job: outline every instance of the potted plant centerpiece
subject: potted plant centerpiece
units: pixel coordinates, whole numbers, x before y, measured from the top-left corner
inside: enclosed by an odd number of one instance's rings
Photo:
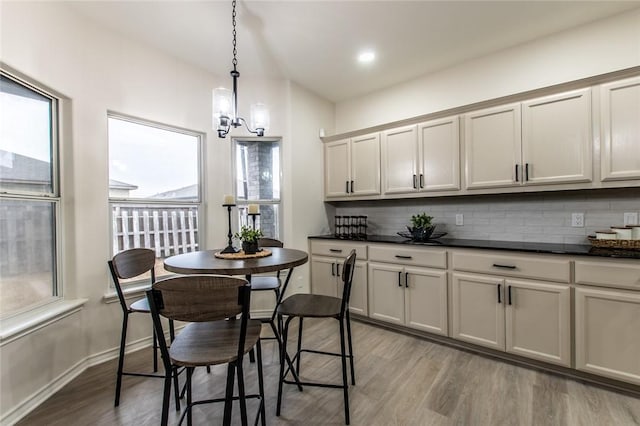
[[[258,240],[264,235],[260,229],[254,229],[250,227],[246,226],[242,226],[239,232],[235,233],[235,237],[241,240],[242,244],[242,249],[245,254],[254,254],[258,252]]]
[[[428,215],[424,212],[419,214],[411,216],[411,221],[412,227],[407,227],[414,241],[424,241],[428,240],[431,236],[435,228],[435,226],[432,222],[433,217]]]

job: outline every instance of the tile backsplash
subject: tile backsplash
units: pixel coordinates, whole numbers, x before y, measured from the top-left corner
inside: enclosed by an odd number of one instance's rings
[[[447,232],[447,237],[474,239],[582,244],[588,244],[587,236],[613,225],[622,225],[625,212],[640,212],[640,188],[552,192],[428,198],[405,200],[384,200],[335,203],[334,209],[328,208],[328,213],[334,215],[368,215],[368,234],[393,235],[406,229],[412,215],[423,211],[434,217],[438,231]],[[584,213],[584,227],[572,227],[572,213]],[[456,214],[462,214],[463,226],[456,225]],[[333,226],[333,216],[329,221]]]

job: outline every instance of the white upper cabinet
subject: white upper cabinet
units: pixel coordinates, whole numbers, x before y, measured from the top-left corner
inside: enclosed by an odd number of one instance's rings
[[[459,190],[460,186],[459,117],[455,116],[418,124],[418,159],[419,173],[418,184],[420,191],[432,191]]]
[[[532,100],[522,103],[522,163],[524,167],[524,184],[543,184],[585,182],[590,182],[592,178],[592,154],[593,146],[591,112],[591,89],[587,88]]]
[[[465,115],[465,172],[467,188],[481,188],[504,187],[519,185],[521,154],[521,129],[520,104],[516,103],[473,112]]]
[[[602,85],[600,90],[601,108],[601,175],[603,181],[634,179],[640,179],[640,77],[625,80]]]
[[[382,153],[382,194],[405,194],[417,192],[456,190],[460,188],[459,118],[456,116],[384,131],[381,139]]]
[[[325,198],[375,195],[380,194],[380,139],[377,133],[326,143],[324,148],[325,156]]]
[[[418,153],[417,144],[417,127],[414,125],[395,129],[388,130],[382,133],[382,138],[381,142],[382,150],[382,190],[383,194],[409,193],[417,190],[418,184],[417,157]]]

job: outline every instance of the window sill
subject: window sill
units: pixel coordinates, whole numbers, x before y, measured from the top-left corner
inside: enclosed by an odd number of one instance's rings
[[[149,290],[149,285],[137,286],[132,286],[127,287],[123,288],[123,292],[126,300],[127,299],[145,297],[145,293],[148,288]],[[114,289],[110,289],[103,297],[103,302],[107,304],[115,303],[119,302],[118,296]]]
[[[19,315],[5,319],[0,322],[0,346],[4,345],[34,332],[81,310],[88,299],[77,299],[73,300],[61,300],[51,303],[42,306]]]

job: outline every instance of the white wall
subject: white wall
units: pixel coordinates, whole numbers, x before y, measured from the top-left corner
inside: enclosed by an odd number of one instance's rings
[[[640,65],[640,9],[553,35],[495,53],[370,94],[336,104],[336,134],[352,131],[510,95]]]
[[[223,194],[231,192],[230,159],[230,138],[221,141],[211,130],[211,88],[232,83],[227,75],[219,77],[99,27],[60,2],[2,2],[0,18],[0,60],[9,67],[49,87],[68,99],[62,143],[62,194],[64,202],[64,222],[63,289],[66,297],[89,299],[82,311],[0,347],[0,421],[19,417],[34,396],[40,396],[57,381],[67,380],[91,362],[116,355],[122,314],[117,303],[105,304],[102,297],[110,290],[106,262],[110,257],[109,236],[107,110],[206,133],[205,150],[205,207],[202,222],[206,228],[204,245],[211,248],[226,244],[226,212],[221,206]],[[322,209],[321,166],[321,146],[317,138],[318,127],[333,128],[333,105],[284,81],[261,80],[241,78],[240,106],[246,109],[257,99],[269,104],[272,118],[269,134],[283,137],[284,157],[286,242],[288,246],[307,249],[306,236],[327,225],[324,216],[316,212]],[[150,337],[150,324],[144,316],[133,316],[129,328],[131,342]],[[308,288],[307,269],[301,269],[295,276],[300,289]],[[243,135],[237,129],[233,135]],[[241,107],[240,114],[248,115]]]

